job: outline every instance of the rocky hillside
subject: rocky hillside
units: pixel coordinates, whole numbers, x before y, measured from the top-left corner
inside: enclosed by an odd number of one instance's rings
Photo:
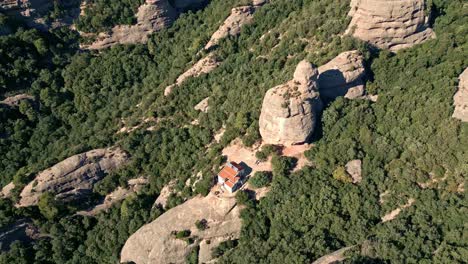
[[[282,263],[464,263],[466,259],[466,183],[468,152],[468,127],[465,121],[468,7],[463,0],[352,0],[89,0],[85,1],[48,1],[43,10],[22,4],[32,1],[0,1],[5,6],[0,15],[0,263]],[[229,160],[242,165],[248,174],[239,191],[232,194],[216,183],[218,173]],[[31,20],[42,19],[45,26],[38,31],[21,12],[31,7]],[[70,24],[62,20],[81,7],[80,16]]]
[[[20,195],[21,198],[18,204],[20,206],[29,206],[37,204],[42,194],[49,192],[55,194],[57,199],[66,200],[76,199],[92,190],[94,184],[102,179],[105,174],[117,169],[127,162],[129,157],[126,153],[119,149],[97,149],[70,157],[48,169],[41,172],[23,189]]]

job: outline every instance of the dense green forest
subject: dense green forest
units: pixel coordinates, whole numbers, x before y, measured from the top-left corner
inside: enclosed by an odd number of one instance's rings
[[[84,15],[80,17],[77,23],[77,27],[80,31],[97,33],[95,32],[104,32],[111,29],[114,25],[130,25],[135,23],[136,19],[135,15],[139,6],[146,2],[143,0],[121,0],[117,1],[107,0],[88,0],[84,8]]]
[[[116,263],[125,240],[139,228],[157,218],[165,210],[151,206],[164,185],[175,179],[178,194],[171,196],[166,210],[197,194],[207,195],[216,168],[224,162],[220,151],[238,136],[247,147],[259,140],[258,121],[263,96],[268,89],[289,80],[297,63],[305,58],[319,66],[343,51],[358,49],[364,54],[370,75],[367,86],[369,93],[380,95],[378,101],[338,99],[327,106],[322,116],[319,132],[314,135],[315,147],[305,154],[314,165],[292,173],[289,160],[275,157],[273,173],[257,173],[251,181],[256,186],[271,186],[270,194],[259,201],[243,201],[247,208],[242,211],[243,226],[240,239],[217,249],[215,253],[222,263],[309,263],[326,254],[347,246],[360,246],[349,252],[348,263],[462,263],[468,259],[468,242],[466,231],[467,200],[459,185],[466,186],[468,151],[468,125],[451,118],[453,95],[458,84],[457,76],[468,66],[468,8],[463,0],[432,0],[430,5],[435,14],[433,26],[438,38],[395,54],[374,48],[353,38],[340,36],[348,25],[349,0],[276,0],[256,11],[254,22],[243,28],[240,36],[223,39],[213,52],[224,63],[211,73],[187,80],[167,97],[163,95],[164,89],[192,64],[207,53],[200,51],[232,8],[247,1],[214,0],[202,10],[182,14],[171,27],[153,34],[147,44],[116,46],[99,52],[79,50],[79,35],[65,27],[44,32],[30,28],[0,13],[0,28],[8,27],[9,34],[0,34],[0,99],[26,92],[34,97],[34,101],[23,101],[19,107],[0,106],[0,183],[4,186],[13,180],[16,186],[12,200],[0,199],[0,223],[3,228],[20,219],[31,219],[45,236],[31,244],[17,242],[0,255],[0,263]],[[131,155],[131,164],[107,176],[98,184],[89,200],[79,204],[63,204],[44,198],[38,207],[14,208],[19,192],[37,173],[72,155],[92,149],[119,145]],[[133,24],[135,10],[144,1],[113,1],[95,0],[76,24],[79,30],[90,32],[105,31],[118,24]],[[129,180],[143,174],[151,182],[140,195],[131,197],[94,217],[76,215],[75,212]],[[363,181],[357,185],[334,179],[333,172],[352,158],[363,160]],[[381,223],[381,216],[406,202],[412,198],[416,202],[391,222]],[[192,189],[184,184],[194,171],[202,171],[203,179]],[[193,107],[209,95],[210,110],[206,113],[195,111]],[[430,175],[442,180],[434,187],[422,189],[418,183],[429,181]],[[131,133],[117,133],[124,123],[128,126],[143,125]],[[223,125],[227,129],[219,143],[213,142],[214,135]],[[385,204],[379,201],[383,192],[388,192]],[[142,119],[149,117],[160,121],[143,123]],[[189,125],[193,119],[199,119],[199,125]]]

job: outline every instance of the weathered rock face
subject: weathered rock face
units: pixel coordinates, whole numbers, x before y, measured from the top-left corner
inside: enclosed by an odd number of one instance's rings
[[[464,72],[460,75],[459,80],[459,88],[457,92],[454,96],[454,103],[455,109],[453,114],[452,117],[460,120],[463,122],[468,122],[468,68],[464,70]]]
[[[12,182],[8,183],[10,184],[5,185],[2,189],[0,193],[0,198],[9,198],[11,197],[11,193],[15,187],[15,184]]]
[[[244,6],[238,7],[232,9],[230,15],[212,36],[210,40],[205,47],[205,49],[209,49],[216,45],[220,40],[228,36],[236,36],[240,34],[241,28],[244,25],[252,22],[254,13],[257,7],[254,6]]]
[[[167,202],[170,196],[173,192],[173,189],[176,183],[176,181],[171,181],[170,183],[163,187],[159,195],[155,201],[153,205],[153,208],[159,206],[163,208],[165,208],[167,204]]]
[[[286,83],[268,90],[264,98],[259,123],[261,135],[265,144],[291,145],[300,144],[306,142],[313,133],[317,114],[321,110],[322,104],[318,96],[317,81],[318,71],[309,62],[303,61],[298,65],[294,74],[294,79]]]
[[[176,83],[165,88],[164,95],[167,96],[172,92],[173,88],[181,84],[187,79],[191,77],[196,77],[210,72],[217,68],[221,63],[216,57],[214,53],[210,53],[210,54],[200,60],[185,72],[177,78]]]
[[[362,161],[358,159],[350,161],[345,165],[346,172],[352,177],[353,181],[353,183],[359,183],[362,179]]]
[[[159,217],[153,222],[142,227],[127,240],[121,252],[121,262],[128,262],[132,261],[138,264],[143,264],[150,263],[154,264],[161,263],[185,263],[185,258],[193,247],[200,245],[199,263],[204,263],[211,260],[210,248],[216,247],[220,243],[225,240],[238,238],[240,234],[241,223],[240,214],[240,210],[234,197],[218,197],[210,193],[207,197],[196,197],[188,201],[183,204],[171,209]],[[188,230],[191,230],[191,237],[198,237],[194,243],[190,245],[186,242],[182,240],[174,238],[171,234],[172,231]],[[195,226],[195,222],[202,219],[207,220],[208,229],[202,230],[198,230]],[[210,240],[209,245],[206,240]]]
[[[139,7],[137,14],[137,25],[123,25],[115,26],[110,34],[101,34],[100,38],[88,47],[90,49],[100,49],[109,47],[115,44],[122,44],[145,43],[148,39],[149,34],[171,25],[177,16],[176,10],[170,5],[168,0],[147,0],[145,4]]]
[[[425,4],[424,0],[351,0],[351,6],[350,15],[352,19],[347,32],[358,38],[368,42],[380,48],[388,49],[395,51],[415,45],[423,42],[434,37],[435,35],[432,29],[428,28],[428,19],[425,14]]]
[[[48,169],[43,171],[36,176],[36,178],[23,189],[20,195],[21,199],[17,206],[29,206],[37,204],[39,198],[43,193],[48,192],[56,193],[56,199],[69,200],[78,198],[83,194],[91,191],[95,183],[99,181],[108,173],[120,167],[128,161],[128,154],[117,148],[111,148],[107,149],[98,149],[90,151],[70,157]]]
[[[318,80],[321,97],[329,99],[335,99],[336,97],[343,96],[350,99],[354,99],[364,95],[364,83],[363,79],[365,75],[364,60],[363,56],[357,51],[348,51],[342,53],[326,64],[318,68],[319,74],[320,74]]]

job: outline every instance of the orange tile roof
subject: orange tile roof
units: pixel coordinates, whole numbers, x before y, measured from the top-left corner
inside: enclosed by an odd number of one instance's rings
[[[225,179],[227,179],[232,182],[235,183],[239,180],[239,177],[235,177],[237,176],[237,172],[233,169],[228,166],[225,166],[219,173],[218,175],[222,178]]]
[[[233,188],[234,185],[235,184],[230,181],[226,181],[225,183],[228,187]]]

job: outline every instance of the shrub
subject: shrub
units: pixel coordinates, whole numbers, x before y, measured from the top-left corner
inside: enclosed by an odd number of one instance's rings
[[[202,220],[197,220],[195,223],[196,226],[198,230],[204,230],[208,228],[207,221],[206,219],[200,219]]]
[[[264,187],[270,184],[272,179],[272,176],[270,172],[265,171],[261,171],[259,172],[255,172],[254,176],[249,180],[250,184],[255,188],[259,188]]]

